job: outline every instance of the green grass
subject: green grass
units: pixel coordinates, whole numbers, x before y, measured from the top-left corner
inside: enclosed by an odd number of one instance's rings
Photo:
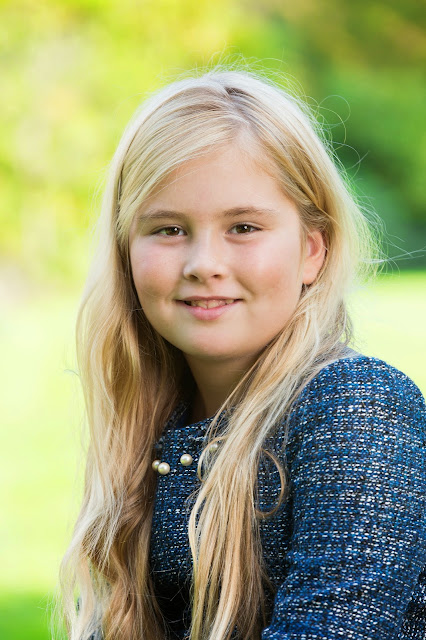
[[[3,487],[1,513],[6,515],[0,528],[0,543],[3,554],[0,584],[0,640],[49,640],[47,606],[57,581],[57,569],[68,540],[78,505],[81,472],[82,466],[80,440],[82,409],[73,353],[73,328],[77,299],[74,295],[43,294],[7,299],[0,323],[2,363],[0,382],[2,397],[2,431],[0,475]],[[368,354],[380,357],[409,374],[422,390],[426,393],[426,371],[423,363],[426,353],[426,333],[423,326],[426,313],[426,273],[407,273],[379,279],[375,284],[353,296],[351,306],[357,332],[356,347]]]
[[[371,286],[356,293],[352,298],[350,307],[355,329],[355,348],[366,354],[382,358],[403,371],[412,378],[426,396],[426,370],[424,363],[426,352],[426,333],[425,329],[426,307],[426,272],[413,272],[381,277]]]
[[[28,593],[24,591],[18,594],[12,594],[8,596],[3,595],[0,599],[0,638],[7,640],[46,640],[50,638],[48,629],[50,624],[49,615],[49,606],[47,597],[41,592],[35,593]]]

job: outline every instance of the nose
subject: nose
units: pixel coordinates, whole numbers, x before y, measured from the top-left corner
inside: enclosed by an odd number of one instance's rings
[[[183,277],[188,280],[204,282],[212,278],[221,278],[226,276],[228,270],[226,257],[224,249],[219,239],[214,240],[210,234],[202,238],[193,239],[188,248],[183,269]]]

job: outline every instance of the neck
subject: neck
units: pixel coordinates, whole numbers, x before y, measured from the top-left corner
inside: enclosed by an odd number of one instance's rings
[[[215,414],[253,363],[254,359],[247,362],[200,361],[187,356],[187,361],[197,387],[193,403],[192,420],[194,422],[202,420]]]

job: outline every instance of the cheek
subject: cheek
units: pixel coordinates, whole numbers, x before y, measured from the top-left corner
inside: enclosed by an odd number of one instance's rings
[[[283,243],[276,246],[272,246],[265,249],[257,255],[251,256],[245,265],[245,277],[247,282],[251,284],[252,288],[255,287],[258,293],[262,293],[268,297],[272,295],[285,295],[290,294],[298,296],[301,289],[302,281],[302,274],[300,264],[300,252],[298,248],[293,245],[287,246]]]
[[[165,264],[164,257],[160,252],[153,249],[146,249],[142,250],[137,247],[130,250],[130,256],[133,279],[142,305],[144,299],[158,296],[163,290],[167,288],[169,270],[167,264]]]

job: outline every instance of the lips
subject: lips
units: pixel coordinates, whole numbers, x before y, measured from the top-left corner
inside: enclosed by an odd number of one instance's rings
[[[237,299],[230,299],[203,299],[185,300],[183,301],[186,305],[194,307],[200,307],[205,309],[209,309],[226,305],[232,304]]]

